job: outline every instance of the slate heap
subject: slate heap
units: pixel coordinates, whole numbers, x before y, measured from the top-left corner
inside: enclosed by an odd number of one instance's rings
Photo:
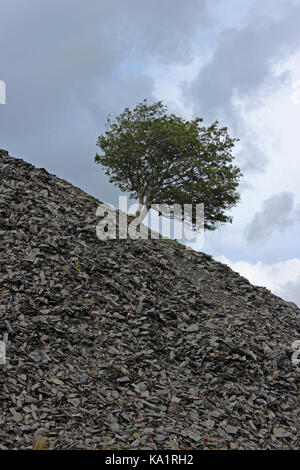
[[[99,240],[96,235],[96,210],[100,202],[75,186],[0,150],[0,241],[1,245],[0,286],[0,339],[6,346],[6,363],[0,366],[0,449],[31,449],[40,436],[54,449],[299,449],[299,366],[293,360],[293,343],[300,339],[299,310],[295,304],[283,300],[264,288],[256,287],[225,265],[215,261],[209,255],[188,250],[172,241],[150,240]]]

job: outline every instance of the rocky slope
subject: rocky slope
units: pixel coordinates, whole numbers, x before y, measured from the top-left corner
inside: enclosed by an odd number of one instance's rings
[[[0,278],[0,339],[6,343],[6,364],[0,366],[0,449],[31,449],[36,436],[43,435],[54,449],[91,448],[138,449],[299,449],[299,367],[292,362],[292,343],[300,338],[298,307],[271,294],[267,289],[256,287],[226,266],[213,260],[207,255],[187,250],[171,242],[155,240],[120,240],[100,241],[96,235],[98,201],[72,185],[0,150],[0,233],[1,255]]]

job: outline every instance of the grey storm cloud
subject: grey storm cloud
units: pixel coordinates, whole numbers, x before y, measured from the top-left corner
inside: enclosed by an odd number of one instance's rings
[[[125,106],[133,106],[146,97],[153,102],[155,82],[144,70],[144,64],[186,64],[194,58],[196,37],[203,34],[214,35],[214,11],[221,6],[219,0],[115,0],[111,2],[104,0],[46,0],[42,2],[38,0],[0,0],[0,79],[5,81],[7,88],[7,104],[0,107],[0,144],[12,154],[23,158],[79,185],[90,192],[109,200],[113,191],[101,169],[93,163],[97,137],[103,130],[108,114],[115,115],[121,112]],[[266,160],[259,150],[254,133],[245,127],[232,104],[234,93],[255,97],[256,91],[265,83],[277,86],[284,77],[279,77],[275,83],[271,74],[272,63],[294,50],[299,43],[298,31],[300,4],[291,0],[260,0],[252,7],[244,24],[238,28],[227,29],[220,33],[213,59],[200,70],[199,76],[185,92],[202,116],[213,120],[220,117],[234,125],[234,137],[241,137],[247,144],[247,152],[243,149],[243,169],[261,169]],[[138,68],[122,73],[130,63],[138,64]]]
[[[262,244],[269,240],[273,233],[277,231],[283,231],[290,226],[300,221],[300,205],[295,206],[294,195],[289,192],[285,191],[281,193],[273,195],[264,201],[263,204],[262,211],[256,213],[245,230],[245,237],[248,243]]]
[[[133,106],[145,98],[153,101],[154,82],[152,78],[142,71],[121,76],[119,72],[120,66],[130,59],[145,64],[149,59],[161,63],[185,63],[191,59],[191,46],[193,38],[199,27],[206,28],[210,23],[205,0],[190,0],[186,2],[179,0],[115,0],[111,2],[104,0],[47,0],[43,1],[37,0],[0,0],[0,79],[5,81],[7,90],[7,105],[0,107],[0,146],[9,150],[12,155],[22,157],[51,171],[108,199],[112,190],[100,168],[96,167],[93,161],[97,137],[103,130],[108,114],[117,115],[127,106]],[[100,180],[103,187],[98,191]]]
[[[196,78],[189,84],[183,84],[183,91],[184,95],[194,107],[194,112],[210,120],[217,119],[232,127],[236,137],[240,138],[243,145],[243,153],[239,155],[243,172],[252,171],[262,171],[266,165],[267,159],[256,144],[254,133],[247,129],[233,101],[235,97],[250,98],[251,107],[259,105],[258,94],[263,89],[267,93],[277,88],[289,78],[285,73],[275,78],[272,69],[273,65],[294,52],[300,47],[300,2],[293,0],[259,0],[251,8],[246,19],[240,27],[228,28],[220,33],[212,59],[201,68]]]

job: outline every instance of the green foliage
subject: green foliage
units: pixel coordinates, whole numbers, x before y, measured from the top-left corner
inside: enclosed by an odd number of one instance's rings
[[[105,134],[99,136],[97,144],[104,153],[95,155],[95,162],[102,164],[111,181],[122,190],[130,193],[130,197],[138,200],[140,205],[150,209],[151,204],[179,204],[183,210],[183,204],[204,204],[205,218],[205,229],[214,230],[218,224],[233,220],[224,213],[238,203],[240,197],[236,190],[242,175],[239,168],[233,165],[232,149],[236,140],[229,137],[226,127],[218,128],[218,120],[208,127],[201,126],[202,118],[186,121],[172,114],[168,115],[161,101],[148,106],[146,99],[136,106],[132,112],[128,107],[113,122],[109,116]],[[195,210],[191,222],[195,223]]]

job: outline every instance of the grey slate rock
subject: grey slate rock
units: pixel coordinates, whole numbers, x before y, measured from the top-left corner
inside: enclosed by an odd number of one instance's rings
[[[263,449],[299,449],[299,366],[292,364],[293,342],[300,338],[299,309],[263,288],[256,287],[226,266],[204,253],[190,251],[175,243],[156,240],[98,240],[96,233],[98,200],[42,169],[37,168],[0,150],[0,242],[1,252],[0,275],[0,335],[7,343],[7,363],[0,366],[0,449],[31,449],[35,433],[43,429],[53,449],[99,449],[111,446],[117,449]]]

